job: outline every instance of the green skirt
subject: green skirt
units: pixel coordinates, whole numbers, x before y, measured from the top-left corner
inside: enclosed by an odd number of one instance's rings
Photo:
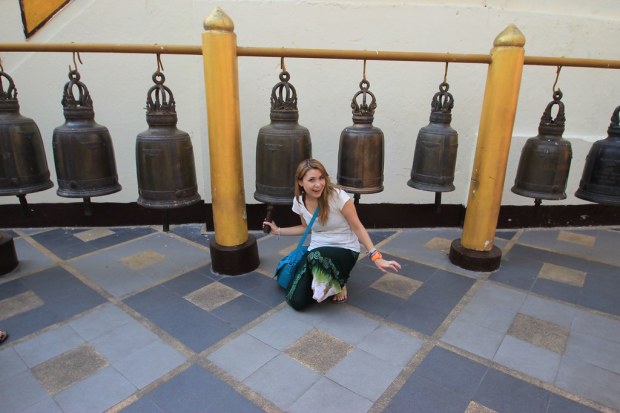
[[[330,286],[338,292],[347,282],[351,271],[357,261],[359,253],[347,249],[335,247],[319,247],[309,252],[306,256],[305,260],[302,260],[296,269],[295,274],[286,291],[286,300],[291,307],[299,311],[307,307],[314,302],[313,295],[313,282]]]

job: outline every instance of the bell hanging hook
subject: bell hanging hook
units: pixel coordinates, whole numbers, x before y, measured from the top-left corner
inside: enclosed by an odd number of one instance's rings
[[[364,59],[363,64],[363,81],[367,81],[366,74],[366,69],[367,61],[368,60]]]
[[[558,66],[557,65],[556,76],[552,89],[553,94],[555,95],[556,91],[560,90],[556,88],[559,78],[560,73],[562,68],[562,66]]]
[[[161,60],[161,54],[157,52],[156,57],[157,63],[157,67],[156,74],[161,74],[161,73],[164,69],[163,64]]]
[[[78,67],[77,62],[78,60],[80,64],[83,64],[79,51],[74,51],[73,54],[73,62],[76,73],[78,71]],[[69,71],[71,72],[72,70],[71,65],[69,65]],[[77,56],[77,60],[76,62],[76,58]]]
[[[447,83],[447,76],[448,72],[449,62],[445,62],[445,67],[444,74],[443,83]]]
[[[284,56],[281,56],[280,65],[282,73],[283,72],[287,72],[284,60]]]

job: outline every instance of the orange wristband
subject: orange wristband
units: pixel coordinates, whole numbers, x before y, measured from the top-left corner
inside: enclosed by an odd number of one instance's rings
[[[381,253],[377,251],[371,256],[371,260],[374,262],[376,262],[378,260],[383,258]]]

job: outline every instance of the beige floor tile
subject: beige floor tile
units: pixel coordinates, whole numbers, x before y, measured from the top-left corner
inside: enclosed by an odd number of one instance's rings
[[[32,291],[29,291],[10,297],[0,301],[0,321],[26,312],[44,305],[44,301]]]
[[[220,306],[236,298],[242,294],[236,290],[218,282],[214,282],[187,295],[184,298],[199,307],[207,311],[211,311]]]
[[[426,248],[444,252],[449,252],[452,241],[452,240],[447,239],[439,237],[435,237],[428,241],[425,245]]]
[[[164,261],[166,257],[153,250],[147,250],[130,256],[124,257],[120,260],[123,264],[131,269],[136,270],[140,270],[151,266]]]
[[[391,273],[386,273],[381,278],[371,285],[371,287],[389,294],[405,299],[409,298],[422,284],[422,282],[400,275]]]
[[[538,275],[539,277],[550,280],[578,287],[583,287],[585,281],[586,273],[581,271],[570,268],[548,263],[544,263]]]
[[[97,228],[73,234],[74,236],[84,242],[87,242],[99,239],[107,236],[114,235],[114,232],[106,228]]]
[[[304,365],[322,374],[326,373],[343,359],[353,348],[351,345],[333,336],[315,329],[314,329],[295,342],[286,349],[286,354],[295,359]]]
[[[569,329],[560,325],[532,317],[524,314],[518,313],[514,318],[507,334],[517,338],[531,343],[537,346],[543,347],[556,353],[563,354],[565,349],[569,334]]]
[[[589,247],[593,247],[596,241],[596,237],[588,235],[575,233],[573,232],[563,230],[559,232],[557,239],[560,241],[567,242],[580,245]]]

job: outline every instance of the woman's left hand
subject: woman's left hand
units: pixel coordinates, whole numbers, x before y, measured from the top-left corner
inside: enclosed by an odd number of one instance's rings
[[[381,259],[376,259],[375,264],[381,271],[386,272],[389,270],[396,272],[400,269],[401,269],[401,266],[397,261]]]

